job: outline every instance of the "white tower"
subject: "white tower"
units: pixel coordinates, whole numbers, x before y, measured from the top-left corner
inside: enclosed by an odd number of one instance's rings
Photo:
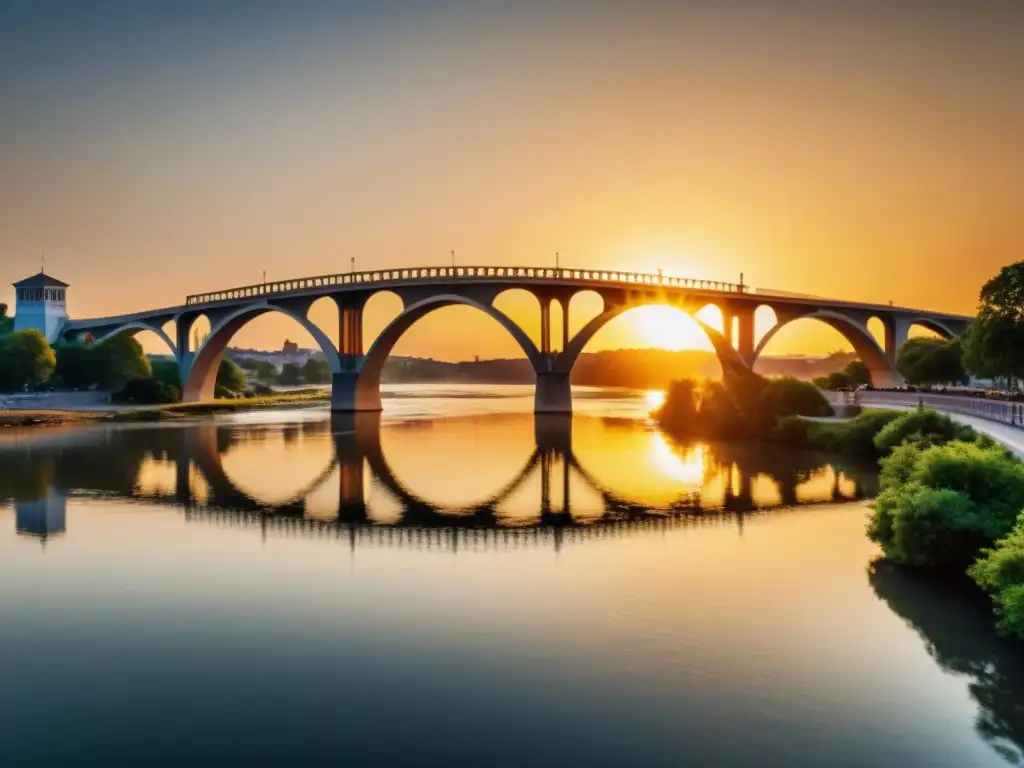
[[[39,330],[50,343],[56,340],[67,318],[66,299],[67,284],[41,272],[33,276],[15,283],[16,299],[14,322],[15,331],[34,329]]]

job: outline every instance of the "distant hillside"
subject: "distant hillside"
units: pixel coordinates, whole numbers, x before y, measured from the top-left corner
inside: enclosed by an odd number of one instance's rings
[[[657,389],[665,388],[672,380],[682,378],[719,378],[722,372],[715,353],[697,350],[672,351],[653,349],[621,349],[582,354],[572,372],[572,382],[579,385]],[[499,359],[457,362],[439,361],[427,358],[394,356],[388,359],[382,375],[384,383],[447,382],[505,384],[526,384],[535,381],[532,369],[526,359]],[[806,380],[841,370],[856,357],[853,353],[837,352],[825,357],[781,356],[758,359],[755,370],[766,376],[792,376]],[[321,353],[311,350],[291,350],[287,352],[268,352],[230,348],[227,354],[237,362],[247,358],[263,360],[279,367],[286,362],[301,364],[310,357],[322,357]]]

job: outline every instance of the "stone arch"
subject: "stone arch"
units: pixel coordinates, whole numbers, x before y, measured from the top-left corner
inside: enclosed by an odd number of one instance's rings
[[[849,342],[858,356],[869,368],[874,385],[880,387],[890,387],[902,384],[902,378],[898,372],[893,361],[887,356],[867,327],[846,316],[830,310],[820,309],[783,319],[763,336],[756,346],[751,361],[752,366],[767,345],[781,329],[798,320],[811,319],[823,322],[837,331]]]
[[[217,371],[224,352],[233,336],[249,322],[258,317],[271,312],[278,312],[292,318],[311,335],[325,355],[334,375],[341,371],[341,361],[335,346],[327,334],[307,318],[305,312],[308,306],[301,311],[277,304],[262,302],[240,308],[212,323],[210,335],[195,353],[183,374],[182,398],[185,403],[213,399]],[[188,322],[190,329],[195,318]]]
[[[568,375],[585,347],[608,322],[629,310],[644,306],[663,304],[663,302],[654,301],[650,302],[621,304],[611,307],[592,319],[570,339],[565,349],[555,360],[552,371],[559,374]],[[723,372],[740,369],[747,369],[747,365],[723,333],[702,320],[691,314],[697,325],[705,332],[720,362]]]

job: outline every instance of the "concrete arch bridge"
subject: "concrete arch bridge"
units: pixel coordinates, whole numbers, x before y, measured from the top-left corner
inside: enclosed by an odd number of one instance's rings
[[[850,302],[729,283],[621,271],[479,266],[448,266],[354,272],[295,279],[188,296],[183,305],[119,316],[65,321],[60,335],[68,341],[90,333],[97,342],[118,334],[152,331],[166,343],[178,362],[184,401],[194,402],[213,398],[217,368],[232,337],[254,318],[274,311],[292,318],[311,334],[325,355],[332,371],[332,411],[344,412],[381,410],[380,381],[384,363],[401,337],[418,321],[439,308],[456,305],[472,307],[496,320],[516,340],[536,374],[535,411],[565,413],[573,410],[569,376],[585,346],[610,320],[635,307],[668,304],[692,315],[710,304],[722,311],[723,331],[697,320],[712,344],[724,370],[751,368],[770,340],[784,327],[799,319],[814,318],[842,333],[869,368],[876,386],[886,387],[903,383],[895,365],[895,354],[916,324],[949,338],[962,334],[970,322],[970,317],[888,305]],[[494,305],[499,295],[512,289],[525,290],[537,298],[540,308],[540,344],[536,344],[522,327]],[[398,296],[404,308],[366,349],[363,340],[363,311],[371,297],[385,290]],[[603,302],[602,310],[574,334],[570,334],[568,306],[574,296],[585,291],[595,292]],[[339,345],[308,317],[312,305],[325,296],[337,303]],[[755,312],[765,305],[775,313],[776,324],[759,339],[755,338]],[[204,315],[210,323],[210,333],[198,346],[191,340],[193,325]],[[884,343],[879,343],[867,327],[876,318],[884,329]],[[561,327],[552,327],[552,306],[561,307]]]

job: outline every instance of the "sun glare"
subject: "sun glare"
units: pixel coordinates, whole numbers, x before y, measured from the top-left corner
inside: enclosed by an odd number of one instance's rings
[[[635,329],[643,343],[649,347],[675,351],[686,349],[710,349],[710,345],[705,334],[693,319],[680,310],[666,306],[644,306],[630,313]]]
[[[645,399],[648,406],[653,410],[660,408],[665,403],[665,392],[662,390],[648,390],[645,394]]]

